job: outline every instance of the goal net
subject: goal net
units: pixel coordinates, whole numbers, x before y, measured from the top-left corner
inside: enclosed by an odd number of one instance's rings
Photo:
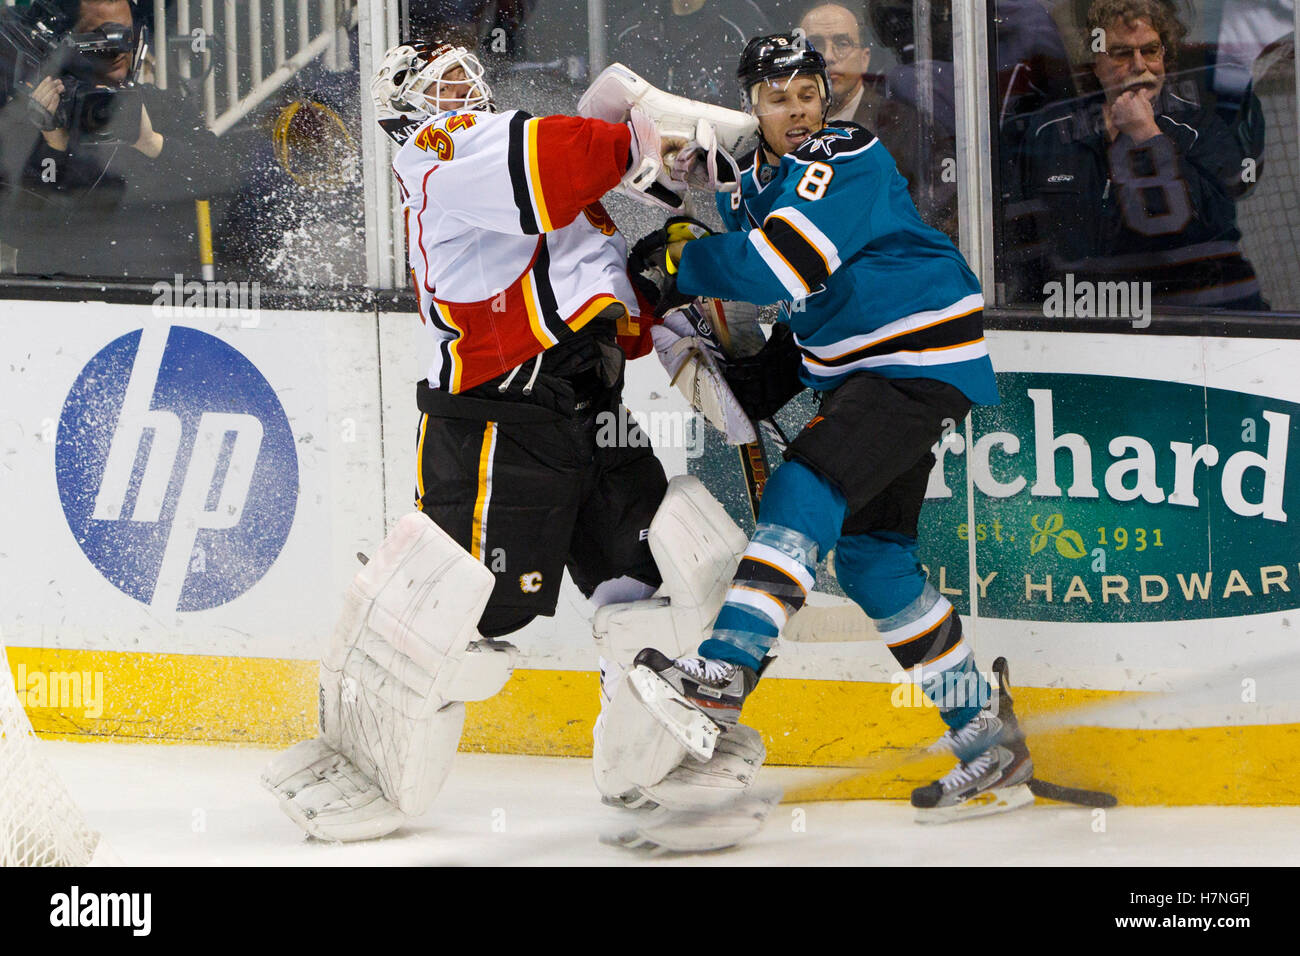
[[[61,782],[39,753],[40,746],[16,693],[3,644],[0,640],[0,866],[84,866],[90,864],[99,848],[99,836],[90,829]]]

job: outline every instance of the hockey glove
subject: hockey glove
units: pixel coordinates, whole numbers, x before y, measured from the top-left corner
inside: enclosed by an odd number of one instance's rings
[[[671,166],[671,176],[673,180],[684,183],[695,188],[712,192],[734,192],[739,186],[739,174],[737,165],[732,157],[718,145],[716,134],[711,124],[701,120],[697,125],[696,138],[673,155]]]
[[[753,357],[730,360],[723,368],[723,373],[732,392],[751,419],[758,421],[769,418],[806,387],[800,379],[801,357],[792,333],[787,325],[777,321],[765,346]]]
[[[667,220],[664,227],[644,237],[633,246],[628,261],[629,275],[639,291],[651,304],[657,317],[662,317],[669,311],[687,304],[694,298],[678,291],[676,284],[677,267],[685,242],[711,235],[712,231],[702,223],[688,217],[672,217]]]
[[[627,194],[640,201],[674,212],[683,208],[686,185],[673,180],[661,154],[668,147],[678,145],[665,143],[652,119],[639,109],[632,108],[627,124],[631,132],[630,161],[629,168],[620,185]]]

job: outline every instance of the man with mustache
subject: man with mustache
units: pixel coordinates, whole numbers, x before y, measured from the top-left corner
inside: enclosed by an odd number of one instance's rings
[[[1192,82],[1174,72],[1185,28],[1160,0],[1094,0],[1087,14],[1087,47],[1093,51],[1091,70],[1099,91],[1084,100],[1049,108],[1030,126],[1020,185],[1038,222],[1046,281],[1061,281],[1067,273],[1092,282],[1151,282],[1155,305],[1250,310],[1267,310],[1254,269],[1241,253],[1235,202],[1249,190],[1262,144],[1258,128],[1246,122],[1231,128],[1217,116],[1213,102]]]

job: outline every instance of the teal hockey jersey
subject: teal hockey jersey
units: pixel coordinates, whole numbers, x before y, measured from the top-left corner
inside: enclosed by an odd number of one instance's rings
[[[865,371],[893,378],[931,378],[949,382],[977,404],[998,404],[999,398],[982,328],[983,298],[979,283],[950,239],[922,221],[891,156],[877,138],[856,123],[838,122],[815,133],[774,167],[762,162],[757,151],[741,161],[741,190],[718,194],[718,207],[731,233],[690,241],[684,248],[677,283],[683,293],[767,304],[780,302],[801,353],[803,379],[812,389],[832,389],[852,372]]]

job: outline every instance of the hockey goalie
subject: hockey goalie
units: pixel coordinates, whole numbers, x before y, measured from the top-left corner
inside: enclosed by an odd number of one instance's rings
[[[607,800],[632,811],[629,842],[689,850],[728,845],[760,825],[763,807],[736,810],[765,755],[757,733],[738,725],[690,751],[643,708],[625,711],[642,689],[619,666],[652,641],[684,652],[708,633],[746,538],[695,478],[667,479],[647,440],[606,447],[596,437],[602,414],[627,414],[621,403],[624,361],[650,352],[656,320],[628,279],[626,243],[598,200],[620,187],[665,208],[676,209],[687,186],[671,174],[683,151],[711,189],[734,184],[734,164],[724,146],[743,134],[750,118],[655,92],[631,73],[618,77],[600,105],[607,117],[542,116],[496,107],[478,59],[462,47],[413,42],[390,49],[371,85],[379,124],[398,146],[393,166],[406,216],[410,268],[425,333],[434,340],[433,362],[418,387],[417,511],[402,518],[356,576],[320,665],[320,735],[275,757],[262,781],[302,830],[323,840],[348,841],[381,837],[428,810],[447,777],[463,726],[466,703],[494,696],[509,679],[516,652],[504,639],[537,617],[553,615],[564,571],[597,608],[596,637],[608,656],[603,687],[610,705],[596,732],[596,780]],[[699,377],[720,422],[728,403],[724,383],[705,369]],[[663,350],[678,373],[686,357],[675,333]],[[690,732],[710,734],[706,721],[694,720]]]

